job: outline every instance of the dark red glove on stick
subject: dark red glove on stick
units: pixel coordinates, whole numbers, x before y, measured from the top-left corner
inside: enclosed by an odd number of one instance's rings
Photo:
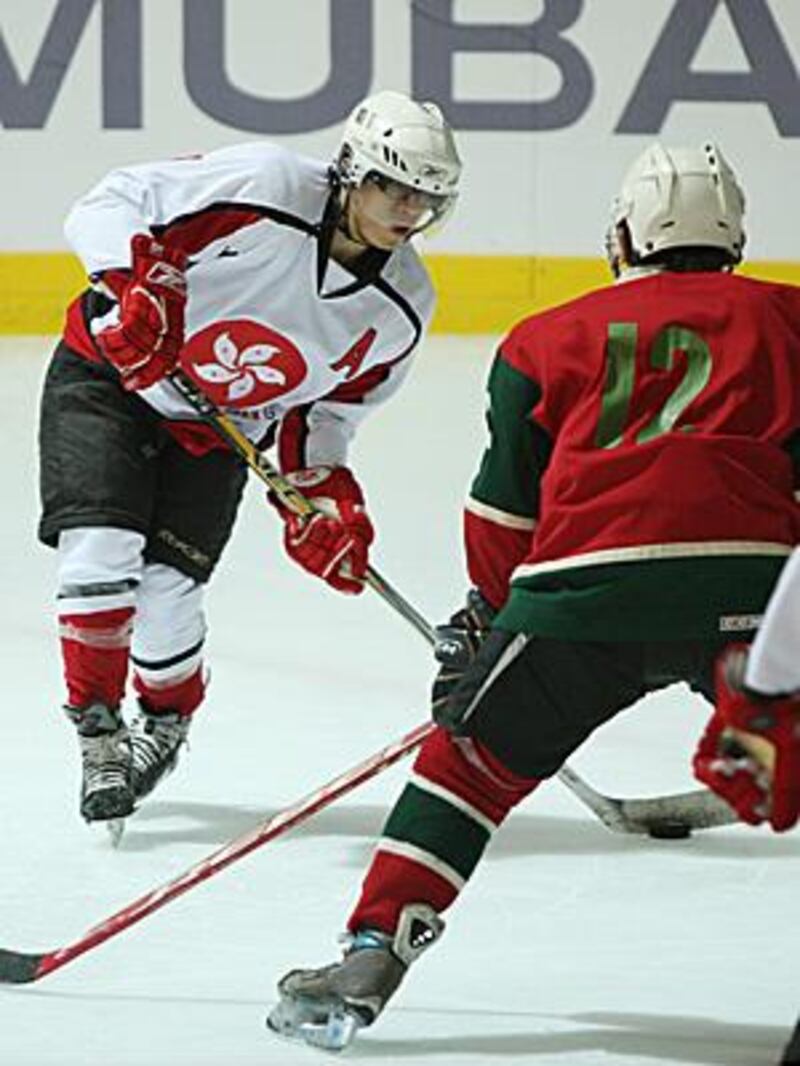
[[[736,645],[725,650],[718,661],[716,679],[716,709],[705,730],[693,760],[694,775],[734,808],[742,820],[755,825],[767,821],[776,832],[793,828],[800,816],[800,695],[773,697],[759,694],[746,688],[743,683],[747,651],[745,645]]]
[[[290,557],[309,572],[321,578],[337,590],[352,594],[362,593],[368,562],[368,549],[374,538],[374,529],[365,509],[364,496],[349,468],[320,466],[297,470],[285,476],[317,509],[317,513],[307,517],[300,517],[289,510],[272,493],[268,497],[284,519],[284,546]]]
[[[175,367],[184,339],[184,320],[187,295],[185,272],[186,257],[183,252],[167,247],[149,235],[137,234],[131,240],[132,263],[130,279],[119,292],[119,323],[100,332],[96,339],[106,357],[119,371],[123,387],[128,390],[138,390],[148,387],[164,377]]]

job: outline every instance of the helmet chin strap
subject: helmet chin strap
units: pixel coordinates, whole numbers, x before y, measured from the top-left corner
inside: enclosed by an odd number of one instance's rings
[[[359,234],[354,232],[350,217],[350,211],[351,207],[350,200],[351,187],[343,186],[340,193],[340,210],[336,225],[336,227],[347,239],[365,249],[373,247]]]

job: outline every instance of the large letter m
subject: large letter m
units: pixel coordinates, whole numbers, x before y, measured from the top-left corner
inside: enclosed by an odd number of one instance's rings
[[[85,29],[96,7],[101,8],[102,98],[102,121],[105,128],[140,128],[142,124],[142,67],[141,0],[58,0],[27,80],[19,73],[4,35],[0,29],[0,124],[8,129],[42,129],[47,122]]]

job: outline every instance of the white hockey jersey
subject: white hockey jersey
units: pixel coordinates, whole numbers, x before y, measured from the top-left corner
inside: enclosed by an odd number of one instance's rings
[[[800,691],[800,578],[800,548],[796,548],[790,556],[772,593],[761,625],[751,648],[745,678],[747,685],[760,692],[770,694],[795,693]]]
[[[328,166],[269,143],[252,143],[218,150],[199,156],[114,170],[74,206],[66,221],[65,233],[91,277],[130,266],[130,240],[135,233],[150,232],[188,254],[186,336],[180,364],[253,441],[263,442],[278,425],[282,468],[345,462],[348,443],[362,417],[396,390],[409,370],[410,357],[430,322],[434,300],[429,278],[413,247],[404,243],[390,254],[371,252],[376,268],[360,278],[327,257],[325,215],[331,192]],[[66,342],[91,359],[100,355],[90,336],[117,318],[117,306],[87,299],[86,295],[71,308]],[[167,380],[142,391],[140,395],[169,420],[193,420],[196,416]]]

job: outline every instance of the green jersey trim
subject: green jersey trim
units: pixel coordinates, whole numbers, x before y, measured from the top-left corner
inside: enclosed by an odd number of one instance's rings
[[[482,457],[479,469],[471,488],[471,505],[481,504],[497,513],[533,520],[539,510],[539,480],[549,460],[551,444],[546,433],[534,420],[532,413],[541,396],[541,389],[537,383],[507,363],[501,353],[493,362],[488,381],[489,405],[486,417],[489,434],[489,443]]]
[[[749,639],[758,625],[772,589],[785,562],[786,552],[773,554],[688,556],[541,571],[525,576],[515,575],[507,602],[494,621],[496,628],[569,640],[617,641]]]

